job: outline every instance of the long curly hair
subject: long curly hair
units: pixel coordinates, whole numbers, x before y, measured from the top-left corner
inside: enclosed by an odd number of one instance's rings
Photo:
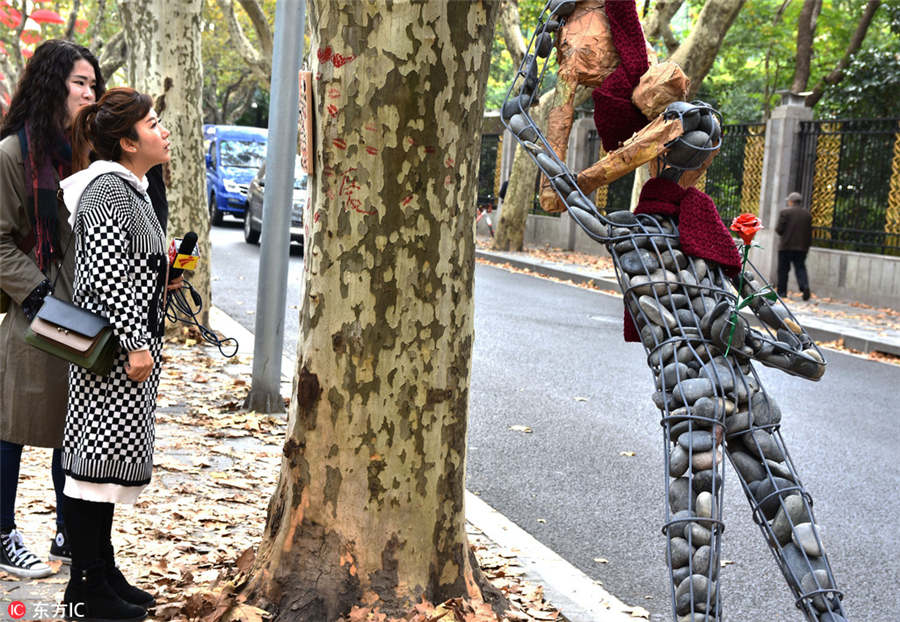
[[[97,59],[87,48],[62,39],[50,39],[38,46],[26,65],[10,103],[9,109],[0,126],[0,139],[17,132],[29,122],[31,142],[28,147],[36,162],[40,162],[56,147],[60,137],[65,136],[68,117],[66,102],[68,97],[67,80],[77,60],[85,60],[93,66],[95,74],[95,95],[98,100],[105,91],[105,85]]]

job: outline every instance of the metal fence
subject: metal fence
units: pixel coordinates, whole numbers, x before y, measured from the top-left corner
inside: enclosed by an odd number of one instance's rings
[[[701,180],[698,186],[712,198],[717,207],[723,221],[728,225],[739,213],[749,213],[758,214],[763,168],[763,160],[765,145],[765,124],[756,123],[752,124],[732,124],[723,126],[723,137],[720,151]]]
[[[799,148],[801,157],[794,184],[808,201],[813,218],[815,246],[859,252],[900,255],[900,119],[865,119],[857,120],[812,121],[801,123]]]

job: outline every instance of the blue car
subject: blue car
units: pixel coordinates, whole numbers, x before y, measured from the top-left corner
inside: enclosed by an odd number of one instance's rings
[[[266,153],[267,130],[253,127],[220,125],[204,125],[204,139],[209,142],[206,158],[207,195],[210,221],[211,225],[221,225],[226,213],[243,220],[247,208],[249,184],[265,161]]]

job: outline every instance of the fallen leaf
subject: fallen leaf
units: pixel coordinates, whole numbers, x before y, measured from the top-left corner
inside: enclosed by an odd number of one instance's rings
[[[636,455],[637,454],[633,451],[623,451],[619,452],[619,455],[627,457],[632,457]]]
[[[598,557],[593,559],[594,562],[597,563],[605,564],[609,563],[607,558]]]
[[[580,402],[587,402],[589,398],[585,397],[577,396],[573,398],[575,399],[573,400]]]
[[[513,425],[509,427],[510,430],[525,433],[532,433],[533,431],[531,427],[523,425]]]

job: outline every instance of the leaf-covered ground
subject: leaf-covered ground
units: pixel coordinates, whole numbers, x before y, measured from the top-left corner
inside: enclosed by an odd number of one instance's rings
[[[249,389],[251,362],[246,356],[225,360],[216,351],[190,340],[184,345],[169,341],[166,346],[158,400],[154,478],[135,506],[118,505],[112,534],[119,564],[128,579],[155,594],[159,605],[151,612],[154,620],[268,620],[268,613],[241,601],[238,590],[245,581],[263,532],[267,505],[280,469],[285,416],[242,411],[241,404]],[[512,622],[563,619],[544,599],[541,588],[526,581],[513,552],[502,550],[469,524],[470,543],[487,578],[511,600],[512,608],[502,619]],[[31,550],[46,559],[55,513],[49,469],[49,449],[25,448],[17,500],[17,524]],[[55,563],[58,573],[42,580],[18,580],[0,571],[0,603],[5,611],[11,601],[24,601],[31,620],[39,603],[48,607],[60,600],[68,578],[68,569]],[[402,620],[421,622],[484,622],[498,619],[485,604],[455,599],[441,604],[421,603]],[[347,620],[388,622],[375,603],[351,611]]]

